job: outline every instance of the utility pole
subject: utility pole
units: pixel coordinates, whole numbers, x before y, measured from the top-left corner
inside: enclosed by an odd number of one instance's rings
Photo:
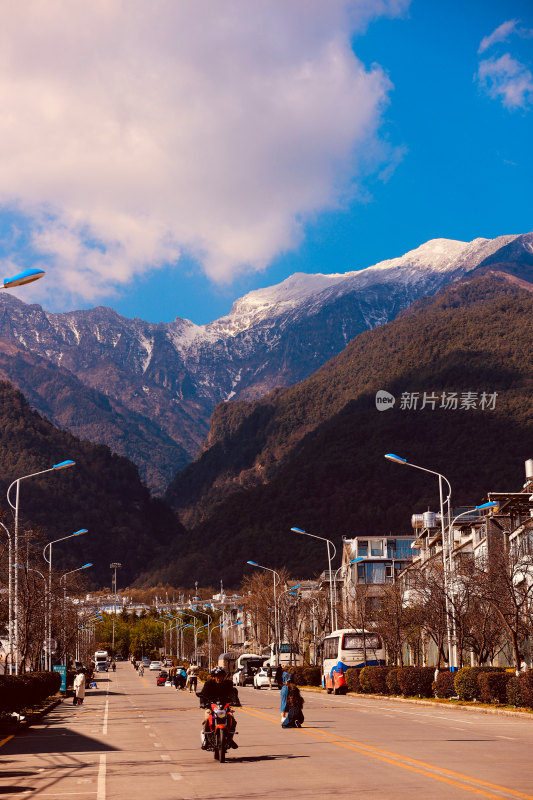
[[[113,655],[114,657],[115,645],[115,624],[117,609],[117,569],[121,568],[122,564],[118,562],[114,562],[110,564],[110,569],[114,570],[113,586],[114,600],[114,610],[112,628],[112,643]]]

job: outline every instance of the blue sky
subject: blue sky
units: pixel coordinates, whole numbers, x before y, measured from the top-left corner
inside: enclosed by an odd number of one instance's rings
[[[273,284],[296,272],[345,272],[397,256],[432,238],[471,239],[532,231],[533,141],[533,4],[524,0],[256,0],[230,0],[222,6],[214,0],[140,2],[126,19],[120,0],[109,0],[104,11],[74,0],[58,0],[56,16],[41,17],[37,0],[27,0],[0,33],[0,45],[5,55],[0,80],[3,114],[0,121],[0,258],[5,277],[31,264],[45,267],[47,278],[19,291],[19,296],[55,311],[109,304],[123,314],[158,322],[182,316],[204,324],[228,312],[234,299],[252,289]]]

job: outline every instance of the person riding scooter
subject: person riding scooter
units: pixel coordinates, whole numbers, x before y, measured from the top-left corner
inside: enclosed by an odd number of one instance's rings
[[[211,677],[205,683],[200,693],[197,695],[200,699],[200,706],[207,709],[202,726],[201,740],[202,742],[202,749],[206,749],[206,743],[207,739],[206,734],[210,729],[211,707],[211,703],[221,702],[224,704],[230,704],[237,707],[241,705],[236,687],[233,685],[232,681],[226,678],[226,671],[221,667],[215,667],[211,673]],[[234,716],[228,712],[228,719],[229,723],[228,728],[229,738],[228,743],[230,747],[236,749],[238,746],[233,737],[236,729],[236,722]]]

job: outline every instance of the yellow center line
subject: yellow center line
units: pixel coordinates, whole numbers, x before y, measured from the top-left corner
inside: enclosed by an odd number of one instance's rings
[[[319,739],[328,743],[366,755],[397,767],[421,774],[441,782],[446,783],[495,800],[501,800],[503,794],[522,800],[533,800],[533,796],[503,786],[478,779],[437,766],[374,746],[338,735],[333,736],[324,731],[318,730],[314,731],[304,728],[300,732],[315,739]],[[279,724],[279,718],[260,711],[245,709],[241,709],[245,714]],[[501,793],[496,795],[477,787],[486,787]]]
[[[0,747],[7,743],[10,739],[12,739],[14,735],[10,735],[0,741]]]

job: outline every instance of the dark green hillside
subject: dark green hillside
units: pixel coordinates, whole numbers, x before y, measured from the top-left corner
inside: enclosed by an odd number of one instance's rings
[[[119,575],[121,586],[130,583],[161,548],[183,533],[183,529],[171,510],[163,501],[152,499],[147,489],[140,481],[136,467],[126,459],[112,454],[108,448],[81,441],[65,431],[59,430],[30,409],[24,397],[8,383],[0,381],[0,507],[7,510],[6,491],[10,483],[18,477],[42,470],[66,459],[75,460],[76,467],[25,480],[20,483],[20,525],[43,528],[52,540],[86,527],[90,533],[57,546],[54,552],[54,564],[64,564],[66,570],[75,568],[91,560],[95,565],[86,575],[96,585],[110,585],[109,564],[116,560],[124,565]],[[4,519],[9,526],[11,515],[10,509]]]
[[[292,524],[340,542],[340,536],[367,533],[385,534],[409,531],[410,513],[436,507],[438,496],[436,479],[415,470],[388,463],[382,454],[393,451],[413,462],[444,473],[452,483],[454,505],[476,504],[488,490],[518,490],[523,484],[523,462],[533,454],[533,383],[531,321],[533,314],[533,295],[503,278],[481,276],[418,303],[396,321],[358,336],[345,350],[306,381],[288,389],[278,390],[257,403],[224,404],[216,409],[208,448],[201,458],[177,476],[167,497],[193,525],[189,553],[174,567],[167,567],[157,575],[179,581],[184,573],[199,572],[203,580],[237,581],[248,558],[273,566],[284,563],[300,575],[325,567],[325,546],[287,531]],[[437,393],[440,401],[442,391],[498,393],[495,410],[399,409],[402,392]],[[375,407],[375,392],[382,388],[397,397],[395,408],[380,413]],[[198,551],[195,542],[215,554],[215,568]]]

